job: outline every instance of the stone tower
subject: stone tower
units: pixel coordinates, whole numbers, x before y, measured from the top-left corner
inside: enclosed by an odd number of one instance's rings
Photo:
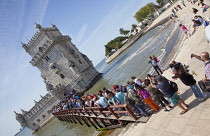
[[[32,58],[30,62],[32,65],[37,67],[41,71],[41,76],[44,80],[47,89],[51,94],[55,94],[58,98],[62,98],[64,93],[66,93],[72,89],[78,90],[79,91],[83,91],[88,88],[92,80],[99,74],[94,67],[92,63],[88,58],[88,57],[80,52],[75,45],[71,42],[71,38],[67,35],[62,35],[58,28],[54,24],[49,28],[44,28],[40,25],[36,23],[36,27],[38,30],[32,38],[27,44],[22,43],[22,46],[25,50]]]

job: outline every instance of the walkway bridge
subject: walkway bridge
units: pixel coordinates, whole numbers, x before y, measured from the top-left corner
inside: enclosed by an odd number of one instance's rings
[[[83,108],[74,108],[67,110],[63,110],[59,112],[53,112],[55,113],[51,113],[61,121],[66,121],[72,123],[78,123],[82,125],[85,124],[89,127],[91,127],[91,125],[95,127],[95,129],[104,128],[110,129],[125,126],[128,122],[145,123],[149,120],[149,117],[137,116],[134,111],[130,106],[122,104],[123,105],[117,105],[109,106],[108,108],[90,107],[85,107],[84,111]]]

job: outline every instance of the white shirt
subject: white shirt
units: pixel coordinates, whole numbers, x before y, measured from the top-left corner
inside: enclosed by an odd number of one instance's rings
[[[210,25],[208,25],[205,29],[205,34],[209,42],[210,42]]]
[[[135,78],[134,82],[139,85],[141,86],[142,85],[141,81],[138,80],[138,78]]]

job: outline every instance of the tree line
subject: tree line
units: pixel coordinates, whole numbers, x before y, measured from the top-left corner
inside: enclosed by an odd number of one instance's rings
[[[122,43],[125,39],[132,38],[133,35],[129,35],[130,32],[138,32],[137,26],[138,27],[136,24],[132,24],[131,29],[132,30],[126,30],[122,28],[119,29],[119,33],[124,36],[119,36],[110,41],[105,45],[104,44],[105,48],[105,54],[106,56],[110,54],[113,48],[114,49],[118,49],[122,47],[123,45],[123,43]],[[159,8],[163,6],[166,0],[157,0],[155,1],[159,4],[157,5],[153,3],[149,3],[145,5],[145,6],[141,8],[136,12],[134,16],[136,20],[138,23],[142,22],[146,18],[154,12]]]

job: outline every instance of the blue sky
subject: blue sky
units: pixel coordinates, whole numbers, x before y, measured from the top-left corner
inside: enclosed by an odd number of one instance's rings
[[[47,94],[43,81],[37,68],[32,66],[29,62],[31,58],[22,48],[20,42],[26,43],[33,35],[36,31],[34,22],[41,24],[44,27],[50,27],[51,23],[56,25],[64,35],[70,35],[74,44],[78,47],[80,51],[87,55],[93,62],[96,66],[104,57],[104,45],[117,36],[119,36],[119,28],[130,29],[132,24],[138,24],[133,17],[138,9],[147,3],[156,1],[154,0],[108,0],[104,1],[98,0],[63,0],[61,1],[53,0],[2,0],[0,2],[0,65],[1,63],[0,70],[1,74],[0,85],[0,136],[11,136],[18,132],[20,125],[15,119],[14,111],[20,112],[20,108],[28,111],[34,104],[34,100],[38,101],[40,99],[39,95],[43,95]]]

